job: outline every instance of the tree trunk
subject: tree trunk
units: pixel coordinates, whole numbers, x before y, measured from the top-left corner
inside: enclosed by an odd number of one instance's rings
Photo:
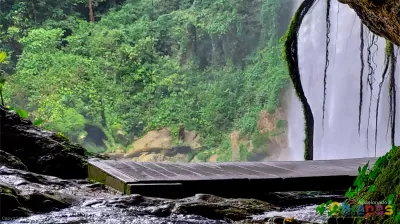
[[[92,0],[88,0],[89,13],[90,21],[90,22],[94,22],[94,16],[92,4]]]
[[[35,0],[32,0],[31,3],[32,3],[32,7],[34,16],[35,26],[37,22],[37,15],[35,5]]]

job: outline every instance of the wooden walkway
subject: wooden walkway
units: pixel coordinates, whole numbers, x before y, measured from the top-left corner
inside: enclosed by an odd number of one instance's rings
[[[358,158],[360,159],[303,161],[289,162],[252,162],[218,163],[157,163],[135,162],[128,160],[89,160],[88,174],[90,179],[103,183],[125,194],[141,194],[147,196],[173,198],[191,196],[197,193],[205,193],[228,197],[254,197],[264,193],[290,191],[326,191],[347,190],[353,183],[358,173],[358,168],[370,162],[371,166],[377,158]]]

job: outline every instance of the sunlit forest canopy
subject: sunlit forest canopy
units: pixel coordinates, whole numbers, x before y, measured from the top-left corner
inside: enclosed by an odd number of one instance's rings
[[[1,29],[0,48],[10,56],[2,67],[8,76],[5,88],[6,105],[27,110],[33,119],[44,119],[43,127],[61,133],[91,150],[96,152],[124,150],[149,131],[170,128],[177,139],[179,125],[197,132],[201,137],[203,160],[216,152],[222,161],[231,160],[230,135],[233,131],[239,131],[241,136],[261,143],[270,136],[279,134],[280,129],[263,133],[256,127],[261,111],[273,114],[279,106],[283,89],[289,82],[286,64],[282,58],[283,44],[278,40],[284,35],[291,16],[292,1],[270,0],[125,0],[68,0],[60,2],[48,0],[20,1],[2,0],[0,12]],[[286,121],[277,119],[275,127],[283,127]],[[245,152],[240,155],[244,161],[250,156]]]

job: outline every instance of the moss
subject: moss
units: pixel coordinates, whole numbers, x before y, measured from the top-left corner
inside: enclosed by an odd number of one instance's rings
[[[375,118],[375,127],[377,127],[378,127],[378,123],[380,99],[381,95],[382,88],[387,76],[386,76],[388,72],[389,66],[391,60],[391,56],[393,52],[393,44],[389,41],[386,42],[385,57],[385,65],[384,70],[382,74],[381,81],[379,84],[379,88],[377,102]],[[377,142],[377,137],[378,129],[376,128],[375,131],[375,154],[376,156]]]
[[[304,142],[305,146],[304,158],[307,160],[313,160],[313,149],[314,119],[312,111],[304,92],[302,85],[301,80],[299,69],[298,54],[298,35],[300,28],[302,22],[305,16],[314,4],[316,0],[305,0],[300,6],[293,17],[290,25],[288,30],[286,34],[286,39],[284,49],[284,54],[289,70],[290,77],[297,95],[302,105],[305,119],[305,138]]]
[[[197,154],[194,154],[191,150],[187,155],[187,162],[191,162],[196,155]]]
[[[240,143],[239,146],[240,161],[247,161],[248,151],[244,144]]]
[[[347,4],[354,10],[363,22],[371,31],[380,36],[384,37],[392,42],[397,45],[400,45],[400,21],[398,17],[400,10],[400,2],[396,0],[339,0],[339,2]]]
[[[199,152],[196,156],[197,159],[203,162],[207,162],[210,157],[211,157],[212,153],[212,151],[210,150],[207,150]]]
[[[358,132],[360,136],[361,122],[362,114],[363,96],[363,82],[364,66],[365,68],[364,61],[364,26],[361,21],[360,26],[361,27],[360,34],[360,59],[361,63],[360,74],[359,101],[359,105],[358,124]]]
[[[251,138],[255,150],[256,149],[261,148],[266,146],[270,141],[269,139],[269,135],[266,133],[262,133],[256,132],[258,133],[254,133]]]
[[[276,123],[276,128],[278,129],[287,128],[288,126],[288,122],[285,120],[277,120]]]
[[[4,217],[22,217],[26,216],[30,214],[30,211],[24,208],[21,204],[22,200],[19,199],[23,199],[17,190],[12,188],[5,185],[0,184],[0,200],[1,204],[0,209],[0,214]]]
[[[222,153],[219,154],[217,160],[217,162],[225,162],[232,161],[232,151],[230,150],[223,150]]]
[[[330,36],[329,38],[331,24],[330,21],[330,16],[331,0],[327,0],[326,15],[326,49],[325,60],[324,79],[324,88],[323,105],[322,112],[323,110],[322,123],[322,128],[324,131],[325,112],[326,99],[327,81],[327,73],[329,65],[329,50]]]
[[[69,140],[62,132],[58,132],[57,134],[56,132],[56,139],[62,141],[69,142]]]

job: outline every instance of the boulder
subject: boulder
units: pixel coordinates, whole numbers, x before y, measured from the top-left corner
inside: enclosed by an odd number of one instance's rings
[[[24,168],[21,164],[25,165],[27,169],[33,172],[38,173],[55,176],[68,179],[75,178],[87,178],[87,168],[86,161],[89,155],[84,148],[76,144],[71,143],[68,139],[52,132],[46,131],[34,126],[30,120],[20,118],[15,112],[0,106],[0,134],[1,150],[9,154],[2,153],[2,159],[6,156],[9,159],[7,163]],[[20,161],[11,162],[16,158],[8,156],[8,154],[17,157]]]
[[[0,166],[6,166],[10,168],[24,170],[28,170],[26,166],[16,157],[4,151],[0,150]]]
[[[1,203],[0,210],[0,214],[4,217],[25,217],[35,213],[42,213],[65,208],[69,207],[74,202],[70,198],[61,196],[61,194],[46,194],[38,192],[34,192],[28,195],[24,195],[18,190],[10,186],[0,183],[0,199]]]
[[[262,214],[269,211],[275,211],[279,210],[279,208],[269,203],[262,201],[254,199],[227,199],[211,195],[203,194],[199,194],[195,196],[182,201],[184,202],[177,202],[171,213],[180,214],[190,214],[197,215],[211,219],[220,220],[228,219],[231,220],[243,220],[250,217],[250,216]]]
[[[29,215],[30,211],[25,209],[24,209],[19,200],[20,199],[19,194],[19,192],[15,189],[11,187],[4,184],[0,183],[0,199],[2,206],[0,206],[0,212],[1,216],[6,217],[24,217]]]
[[[32,172],[8,168],[3,165],[0,169],[0,212],[1,216],[11,219],[17,217],[24,217],[36,214],[46,213],[51,211],[55,211],[77,205],[90,198],[99,197],[113,197],[116,193],[108,191],[102,184],[93,184],[86,180],[65,180],[55,177],[37,174]]]
[[[181,145],[174,145],[173,137],[170,128],[164,128],[157,131],[151,131],[149,132],[141,138],[136,140],[132,145],[128,151],[122,158],[125,159],[131,159],[138,162],[151,162],[174,161],[178,161],[187,162],[187,154],[193,151],[195,149],[193,147],[197,147],[196,149],[202,148],[199,143],[200,138],[195,131],[185,131],[185,138]]]
[[[129,151],[130,154],[135,154],[135,153],[139,154],[143,152],[151,151],[152,149],[167,150],[172,148],[173,141],[172,139],[172,135],[170,129],[166,128],[165,128],[158,131],[151,131],[149,132],[141,138],[134,142],[130,150]]]
[[[139,156],[139,157],[131,159],[134,161],[139,162],[162,162],[166,160],[165,156],[161,155],[162,154],[150,153],[144,153]]]

